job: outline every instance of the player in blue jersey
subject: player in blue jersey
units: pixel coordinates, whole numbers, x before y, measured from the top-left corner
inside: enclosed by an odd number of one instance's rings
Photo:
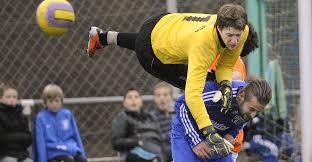
[[[233,81],[232,84],[233,97],[232,98],[233,108],[229,113],[225,114],[220,112],[222,105],[222,101],[215,103],[212,101],[215,93],[218,88],[217,83],[210,81],[206,82],[202,97],[204,101],[206,109],[214,126],[211,131],[220,135],[221,136],[209,136],[205,137],[199,129],[186,104],[184,95],[177,100],[175,105],[176,117],[173,122],[172,129],[172,153],[174,162],[233,162],[233,158],[231,156],[231,151],[232,147],[230,143],[235,141],[226,141],[223,137],[228,136],[232,136],[233,140],[245,123],[256,116],[258,112],[263,111],[265,106],[268,104],[271,98],[271,88],[268,82],[262,79],[255,79],[248,82],[240,81]]]

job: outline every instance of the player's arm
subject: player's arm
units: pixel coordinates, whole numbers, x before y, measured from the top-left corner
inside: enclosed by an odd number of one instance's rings
[[[218,90],[214,96],[213,101],[214,102],[218,102],[221,98],[223,103],[221,110],[221,112],[227,113],[231,108],[232,92],[232,87],[231,83],[232,79],[233,68],[239,56],[239,54],[235,55],[237,53],[232,53],[232,55],[226,54],[222,54],[220,57],[219,63],[218,63],[216,71],[216,77],[218,84]]]
[[[197,124],[198,127],[206,138],[206,141],[211,144],[214,143],[223,143],[224,140],[214,129],[204,103],[202,95],[204,88],[206,80],[207,74],[207,70],[214,60],[217,54],[217,52],[211,49],[206,45],[199,45],[194,48],[189,56],[188,70],[188,74],[185,91],[185,98],[190,111]]]
[[[175,107],[179,107],[180,109],[181,110],[177,112],[177,117],[184,127],[186,138],[190,146],[195,154],[199,157],[203,159],[205,159],[210,158],[208,157],[215,154],[222,155],[228,155],[230,152],[231,147],[224,142],[224,139],[219,136],[216,132],[212,125],[204,128],[201,130],[199,130],[196,124],[193,120],[193,118],[189,117],[190,113],[189,114],[189,109],[185,102],[176,102],[176,103]],[[203,134],[205,137],[205,139],[203,139]],[[218,140],[218,137],[220,137],[220,140]]]
[[[216,52],[212,52],[212,50],[208,49],[203,45],[201,46],[197,45],[199,46],[192,47],[190,51],[189,50],[188,66],[187,79],[185,89],[185,99],[193,118],[196,122],[199,129],[212,125],[208,114],[206,110],[202,96],[203,90],[205,85],[207,74],[207,70],[209,66],[213,61],[216,55]]]
[[[177,101],[175,105],[175,107],[179,107],[180,110],[177,113],[177,118],[182,124],[184,128],[185,132],[185,136],[187,140],[195,155],[203,159],[208,159],[211,155],[212,157],[212,152],[207,142],[201,138],[201,133],[198,129],[196,123],[194,122],[193,121],[191,117],[189,117],[189,109],[185,102],[183,101],[181,102]]]

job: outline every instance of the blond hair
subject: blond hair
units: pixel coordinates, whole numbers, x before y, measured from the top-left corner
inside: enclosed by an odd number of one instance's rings
[[[59,86],[55,84],[49,84],[45,86],[42,94],[42,98],[44,102],[45,103],[46,103],[48,99],[54,99],[58,97],[62,99],[63,101],[64,96],[63,91],[60,86]]]
[[[156,89],[164,87],[169,89],[170,91],[170,95],[173,96],[173,89],[171,85],[168,83],[163,81],[158,83],[154,86],[154,91],[153,89],[154,95],[156,90]]]

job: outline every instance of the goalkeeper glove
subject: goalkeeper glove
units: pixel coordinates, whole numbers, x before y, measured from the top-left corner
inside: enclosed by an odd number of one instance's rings
[[[222,105],[221,112],[226,113],[230,110],[231,110],[232,94],[231,82],[227,80],[223,80],[218,84],[219,88],[218,89],[213,97],[212,101],[216,103],[217,102],[221,99],[222,99],[223,103]]]
[[[220,136],[216,131],[212,125],[207,127],[206,127],[202,129],[201,130],[203,134],[206,138],[206,142],[207,142],[209,146],[212,150],[215,155],[224,156],[225,156],[231,153],[231,149],[235,147],[229,142]]]
[[[219,143],[211,146],[209,147],[211,148],[214,155],[222,156],[226,156],[230,154],[232,152],[231,150],[235,147],[232,144],[225,139],[223,139],[224,141],[223,143]]]

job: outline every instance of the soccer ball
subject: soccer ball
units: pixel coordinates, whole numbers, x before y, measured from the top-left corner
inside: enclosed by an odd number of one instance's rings
[[[41,30],[49,35],[55,36],[59,36],[63,34],[69,30],[72,27],[75,20],[75,14],[73,8],[69,2],[65,0],[45,0],[38,6],[36,14],[37,22]]]

